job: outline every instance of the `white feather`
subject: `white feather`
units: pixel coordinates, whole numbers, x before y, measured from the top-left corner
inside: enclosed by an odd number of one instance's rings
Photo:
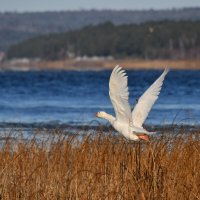
[[[132,112],[132,118],[133,126],[140,127],[142,128],[142,126],[148,115],[152,107],[157,99],[163,84],[164,79],[169,70],[166,68],[162,74],[160,76],[145,92],[139,99],[135,107]]]
[[[128,101],[129,97],[129,93],[127,83],[127,77],[125,72],[121,67],[117,66],[113,69],[113,70],[110,77],[109,86],[109,92],[110,98],[114,108],[117,120],[127,122],[131,119],[131,108]]]

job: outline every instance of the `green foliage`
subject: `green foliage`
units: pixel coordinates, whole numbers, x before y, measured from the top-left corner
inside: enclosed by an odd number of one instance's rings
[[[79,30],[56,34],[51,34],[30,39],[13,46],[8,50],[7,55],[8,58],[19,58],[24,57],[33,58],[37,57],[50,60],[67,58],[69,55],[80,56],[113,56],[117,58],[124,57],[129,57],[150,59],[169,58],[173,59],[180,58],[200,58],[200,21],[191,22],[193,21],[181,21],[177,22],[171,21],[164,21],[162,22],[150,22],[138,25],[133,24],[116,26],[109,22],[95,26],[91,25]]]
[[[42,35],[52,33],[59,33],[68,31],[77,30],[89,25],[95,25],[104,23],[109,21],[116,25],[129,24],[139,24],[147,22],[152,21],[156,22],[166,20],[176,21],[185,20],[195,21],[200,20],[200,8],[185,8],[181,9],[152,10],[139,10],[141,11],[133,10],[92,10],[67,11],[27,12],[22,13],[12,12],[0,12],[0,51],[6,51],[10,46],[26,39],[28,39],[34,36]]]

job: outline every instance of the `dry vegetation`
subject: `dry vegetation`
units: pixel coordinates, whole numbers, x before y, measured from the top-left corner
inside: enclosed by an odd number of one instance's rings
[[[39,61],[29,61],[24,63],[20,60],[15,62],[11,61],[0,63],[0,68],[4,69],[31,70],[37,69],[46,70],[100,70],[113,69],[114,66],[118,65],[126,67],[128,69],[163,69],[167,66],[172,69],[184,70],[188,69],[193,70],[199,70],[200,68],[200,59],[182,60],[152,60],[130,59],[115,59],[111,60],[107,59],[103,60],[82,60],[78,61],[74,59],[65,59],[67,60],[47,61],[43,60]]]
[[[126,67],[128,69],[163,69],[167,66],[171,68],[172,69],[177,69],[182,70],[186,69],[199,70],[200,68],[200,59],[186,60],[152,60],[132,59],[123,59],[99,60],[95,61],[91,60],[85,61],[78,61],[71,59],[68,60],[58,61],[42,61],[37,63],[37,66],[42,69],[62,69],[66,70],[75,69],[88,70],[86,69],[98,70],[113,69],[113,65],[114,66],[118,65]]]
[[[1,145],[0,154],[0,199],[79,199],[83,200],[88,199],[110,199],[115,199],[158,200],[167,199],[172,200],[176,199],[187,200],[200,200],[200,135],[199,131],[187,135],[165,136],[166,135],[154,138],[149,143],[125,141],[123,137],[115,137],[110,134],[103,134],[99,130],[99,134],[81,137],[77,136],[61,136],[57,142],[46,141],[42,143],[38,143],[35,139],[27,142],[23,141],[17,143],[9,139]]]

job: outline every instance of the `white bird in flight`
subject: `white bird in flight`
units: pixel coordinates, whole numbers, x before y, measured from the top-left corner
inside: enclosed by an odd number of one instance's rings
[[[132,112],[131,113],[131,108],[128,101],[129,99],[129,93],[127,83],[128,79],[126,74],[122,67],[116,66],[113,70],[110,77],[109,86],[109,94],[116,116],[116,117],[106,113],[107,112],[101,111],[96,113],[96,117],[103,118],[109,121],[116,131],[120,133],[125,137],[130,140],[140,140],[140,139],[148,141],[150,136],[156,132],[149,132],[143,128],[143,124],[147,117],[153,105],[157,99],[161,89],[165,77],[169,70],[166,68],[160,76],[144,93],[138,100]]]

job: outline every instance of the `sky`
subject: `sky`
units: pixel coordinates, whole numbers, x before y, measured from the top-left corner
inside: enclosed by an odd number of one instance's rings
[[[153,9],[164,9],[179,8],[196,7],[200,7],[200,0],[96,0],[42,0],[0,0],[0,12],[11,11],[23,12],[26,11],[52,11],[57,10],[55,11],[66,10],[77,10],[86,9],[84,10],[93,9],[113,9],[117,10],[126,9],[132,10]]]

